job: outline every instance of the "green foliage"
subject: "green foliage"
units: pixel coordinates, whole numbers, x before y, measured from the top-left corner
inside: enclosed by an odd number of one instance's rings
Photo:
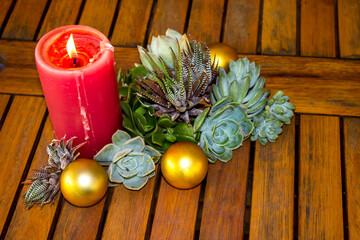
[[[118,130],[112,137],[112,143],[105,146],[94,156],[94,159],[104,166],[109,166],[107,172],[110,182],[115,185],[123,183],[126,188],[133,190],[139,190],[146,184],[149,178],[155,176],[155,163],[160,159],[161,153],[149,146],[146,146],[142,138],[140,137],[131,138],[129,134],[124,131]]]
[[[155,114],[153,106],[148,105],[145,99],[140,99],[129,86],[133,84],[133,79],[140,77],[145,77],[148,73],[143,66],[139,66],[131,70],[130,69],[126,75],[125,73],[119,74],[120,78],[119,78],[122,85],[119,89],[119,93],[124,98],[121,102],[121,106],[123,114],[123,127],[133,136],[139,136],[143,138],[147,144],[162,152],[163,152],[175,142],[182,141],[188,141],[196,143],[194,136],[193,128],[185,123],[180,123],[172,121],[169,116],[164,115],[159,117]]]

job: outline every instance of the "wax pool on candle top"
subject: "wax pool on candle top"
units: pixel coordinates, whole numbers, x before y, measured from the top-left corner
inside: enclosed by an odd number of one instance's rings
[[[57,28],[46,34],[41,38],[36,47],[35,54],[36,63],[50,117],[52,123],[56,138],[59,139],[66,135],[67,140],[75,135],[77,138],[75,144],[86,141],[86,144],[80,149],[81,157],[88,157],[92,158],[104,145],[111,142],[111,136],[116,130],[121,128],[121,118],[120,103],[117,88],[116,76],[114,67],[113,50],[108,39],[98,31],[86,26],[74,25]],[[76,64],[74,64],[74,57],[68,54],[66,46],[71,33],[73,36],[77,52],[76,57]]]

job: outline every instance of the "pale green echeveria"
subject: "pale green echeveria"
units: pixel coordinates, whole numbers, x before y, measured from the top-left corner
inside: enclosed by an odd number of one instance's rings
[[[290,124],[290,120],[293,116],[294,115],[293,110],[295,110],[295,105],[292,103],[288,102],[290,97],[282,95],[285,94],[280,90],[270,99],[267,106],[266,105],[266,110],[267,110],[272,114],[280,121],[286,124]]]
[[[195,121],[193,130],[201,132],[199,145],[207,155],[209,162],[214,163],[218,158],[220,161],[227,162],[232,158],[232,151],[241,146],[243,141],[250,135],[254,127],[251,121],[247,117],[245,112],[246,108],[239,103],[233,102],[230,97],[225,97],[214,104],[209,112],[209,109],[205,110]],[[207,115],[208,111],[209,115]]]
[[[151,147],[145,145],[144,140],[140,137],[131,138],[129,134],[123,131],[119,130],[112,136],[112,143],[105,146],[94,156],[94,159],[104,166],[109,166],[107,172],[111,185],[115,185],[123,183],[126,188],[133,190],[139,190],[146,184],[149,178],[155,176],[155,164],[161,156],[159,152]]]
[[[172,70],[175,68],[173,54],[178,58],[178,44],[181,52],[185,50],[186,51],[190,51],[190,46],[188,38],[186,34],[182,35],[176,31],[168,28],[165,35],[159,35],[158,37],[152,36],[151,43],[147,45],[148,51],[147,51],[142,47],[138,45],[138,50],[140,55],[140,59],[143,65],[152,72],[155,71],[153,62],[160,68],[162,67],[160,59]]]
[[[255,127],[253,132],[252,133],[251,137],[251,141],[256,141],[258,138],[261,145],[266,145],[268,141],[270,142],[274,142],[278,139],[278,135],[282,133],[282,129],[283,123],[275,118],[275,116],[268,111],[264,111],[263,113],[258,116],[253,117],[254,128]]]
[[[265,91],[264,87],[265,83],[265,78],[259,77],[260,73],[260,66],[255,66],[254,62],[250,63],[247,58],[239,59],[235,62],[231,61],[229,65],[229,73],[227,74],[223,68],[219,67],[219,75],[215,85],[213,85],[213,90],[210,94],[211,103],[214,104],[225,96],[229,96],[236,102],[244,104],[247,108],[248,118],[252,119],[253,117],[258,115],[263,112],[267,103],[270,90]]]

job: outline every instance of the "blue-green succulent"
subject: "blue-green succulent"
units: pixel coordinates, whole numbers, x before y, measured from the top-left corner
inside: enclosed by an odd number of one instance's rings
[[[214,104],[225,96],[230,96],[233,100],[235,102],[241,103],[245,105],[247,109],[247,115],[250,119],[264,111],[264,109],[267,103],[270,90],[265,91],[264,87],[265,83],[265,78],[259,77],[260,73],[260,66],[255,66],[254,62],[250,63],[247,58],[239,59],[235,62],[231,61],[229,65],[230,72],[226,74],[225,70],[219,67],[219,75],[216,84],[213,84],[213,90],[210,94],[211,103]]]
[[[261,145],[266,145],[268,141],[273,142],[275,142],[278,137],[278,135],[282,133],[282,129],[283,123],[275,118],[275,116],[268,111],[264,111],[263,113],[258,116],[253,117],[254,128],[255,127],[253,132],[252,133],[251,137],[251,141],[256,141],[258,138]]]
[[[200,132],[199,146],[204,150],[208,158],[209,162],[214,163],[218,158],[220,161],[227,162],[232,158],[232,151],[241,146],[243,141],[250,135],[254,127],[251,121],[247,118],[246,109],[242,104],[235,102],[229,97],[225,97],[218,101],[212,106],[210,112],[207,108],[195,121],[194,126],[194,130]],[[209,115],[207,116],[208,111]]]
[[[161,153],[149,146],[145,145],[144,140],[140,137],[131,138],[129,134],[123,131],[119,130],[112,136],[112,143],[105,146],[94,156],[94,159],[104,166],[109,166],[107,172],[111,185],[115,185],[123,183],[126,188],[133,190],[139,190],[146,184],[149,178],[155,176],[155,164],[161,156]]]
[[[290,120],[293,116],[294,115],[293,110],[295,109],[295,105],[293,103],[287,102],[289,101],[289,97],[283,95],[283,91],[280,90],[270,99],[267,106],[266,105],[266,110],[270,112],[272,114],[280,121],[286,124],[290,124]]]

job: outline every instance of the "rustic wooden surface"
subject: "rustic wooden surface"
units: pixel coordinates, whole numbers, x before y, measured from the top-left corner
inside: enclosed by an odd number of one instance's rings
[[[0,192],[0,239],[263,239],[360,239],[359,175],[360,167],[360,37],[360,2],[356,0],[189,0],[107,0],[102,2],[91,0],[74,1],[66,0],[3,0],[0,5],[0,51],[7,59],[6,67],[0,74]],[[291,124],[283,127],[283,131],[276,143],[264,146],[247,140],[241,148],[234,152],[234,157],[230,162],[210,164],[206,181],[192,190],[181,190],[171,187],[161,175],[160,168],[142,191],[130,191],[121,186],[110,189],[101,203],[89,208],[78,208],[71,205],[61,195],[53,204],[41,208],[36,206],[29,210],[23,205],[23,193],[29,188],[20,184],[32,173],[31,169],[43,166],[47,160],[45,147],[53,137],[52,129],[36,68],[34,57],[36,43],[45,33],[57,27],[70,24],[82,24],[94,27],[104,33],[115,47],[116,70],[131,68],[138,61],[137,45],[146,47],[153,35],[164,34],[167,28],[190,33],[193,38],[212,43],[222,41],[236,49],[240,57],[247,57],[261,67],[261,74],[267,79],[266,87],[274,93],[281,88],[297,107]]]

